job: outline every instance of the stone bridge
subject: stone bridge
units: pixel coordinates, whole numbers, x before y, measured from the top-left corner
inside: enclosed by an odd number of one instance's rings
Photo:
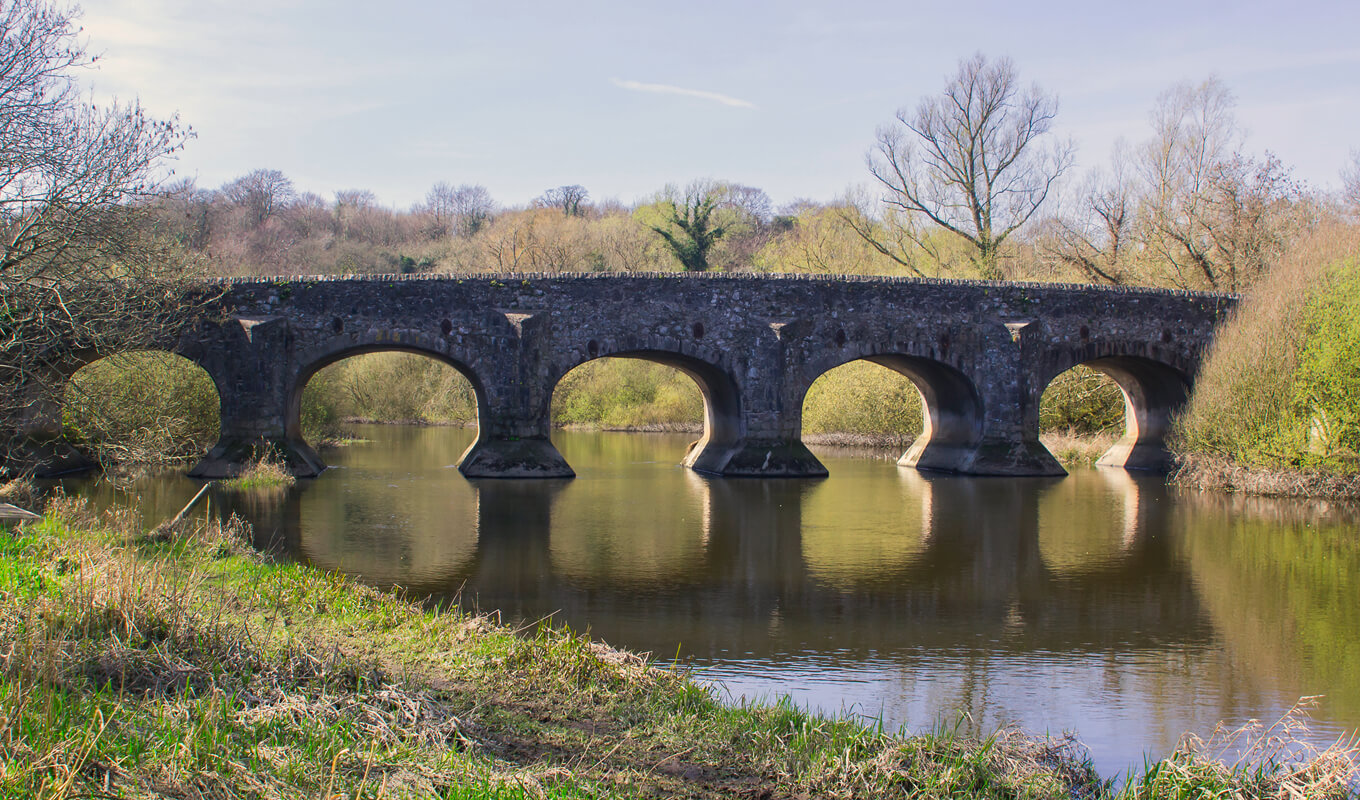
[[[603,356],[645,359],[674,367],[696,380],[705,402],[705,431],[683,462],[697,471],[725,476],[814,477],[826,470],[801,442],[803,398],[813,381],[832,368],[862,358],[895,370],[915,382],[926,407],[924,431],[899,464],[971,475],[1061,475],[1065,472],[1039,441],[1039,399],[1052,378],[1081,363],[1113,377],[1126,397],[1126,435],[1102,458],[1102,464],[1161,470],[1169,461],[1163,440],[1171,415],[1185,400],[1217,324],[1237,302],[1233,296],[1084,286],[876,278],[668,274],[664,275],[534,275],[455,277],[379,276],[222,282],[215,310],[185,333],[174,349],[207,370],[221,397],[221,440],[190,473],[204,478],[232,475],[264,445],[284,455],[294,474],[317,475],[325,464],[300,434],[302,388],[318,370],[345,357],[374,351],[406,351],[434,357],[465,374],[477,394],[479,435],[457,465],[468,478],[561,478],[575,475],[550,441],[550,403],[555,386],[572,368]]]

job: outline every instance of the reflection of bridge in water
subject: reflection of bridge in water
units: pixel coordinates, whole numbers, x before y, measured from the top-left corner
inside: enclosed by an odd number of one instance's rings
[[[1068,480],[931,478],[900,469],[906,504],[860,526],[844,517],[846,504],[826,490],[853,492],[855,488],[814,482],[728,481],[686,473],[684,498],[634,497],[634,504],[676,503],[659,512],[692,518],[679,542],[649,539],[645,516],[611,520],[614,531],[637,529],[630,540],[591,526],[596,507],[581,501],[580,484],[567,481],[484,481],[462,485],[465,493],[448,501],[445,531],[397,530],[362,541],[345,540],[345,526],[314,523],[307,538],[289,542],[290,549],[320,566],[344,570],[362,562],[366,579],[446,601],[460,593],[464,601],[527,620],[560,611],[561,619],[635,648],[671,653],[678,642],[698,656],[713,648],[759,655],[802,641],[831,642],[837,649],[854,652],[909,647],[951,647],[978,635],[1017,650],[1098,651],[1115,644],[1126,648],[1205,640],[1209,635],[1192,581],[1171,551],[1170,504],[1163,482],[1109,469],[1098,473],[1115,499],[1113,516],[1082,520]],[[302,516],[326,513],[308,505],[305,488],[260,522],[262,529],[302,530]],[[608,497],[609,513],[626,513],[626,505]],[[478,532],[454,542],[453,529]]]

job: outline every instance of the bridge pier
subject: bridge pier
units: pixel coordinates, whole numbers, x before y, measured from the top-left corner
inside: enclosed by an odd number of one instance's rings
[[[695,471],[727,477],[764,477],[816,478],[828,476],[828,471],[799,438],[743,438],[727,445],[711,444],[693,447],[682,463]]]
[[[997,436],[986,437],[974,443],[949,442],[928,438],[925,432],[898,461],[898,466],[976,476],[1048,477],[1067,475],[1066,471],[1057,460],[1036,437],[1021,437],[1008,438]]]
[[[299,477],[317,477],[327,468],[318,453],[300,437],[287,435],[280,417],[249,417],[229,416],[224,412],[218,443],[188,472],[189,477],[211,479],[231,478],[239,475],[255,462],[265,459],[277,461],[292,475]]]
[[[550,419],[546,411],[536,414],[520,414],[480,410],[478,437],[462,455],[457,465],[460,472],[467,478],[504,478],[513,479],[572,478],[576,474],[550,440]]]
[[[1188,400],[1189,388],[1183,377],[1170,368],[1152,362],[1126,358],[1110,358],[1090,362],[1089,366],[1107,374],[1119,385],[1125,399],[1125,434],[1097,462],[1098,466],[1122,467],[1126,469],[1166,472],[1172,468],[1174,459],[1166,443],[1166,436],[1170,432],[1172,417]]]

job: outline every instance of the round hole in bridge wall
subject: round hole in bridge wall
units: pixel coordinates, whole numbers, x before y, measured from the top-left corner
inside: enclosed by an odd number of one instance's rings
[[[701,339],[705,333],[705,329],[702,322],[695,322],[692,327],[692,331],[694,339]]]
[[[440,323],[440,329],[444,336],[448,336],[453,331],[453,326],[452,321],[446,318]]]
[[[1173,337],[1171,331],[1168,329],[1164,329],[1161,336],[1161,341],[1164,343],[1170,343]]]
[[[1080,339],[1084,341],[1088,340],[1090,336],[1090,332],[1087,326],[1084,325],[1079,328],[1079,335]]]
[[[343,320],[338,317],[334,317],[331,323],[331,326],[334,333],[339,334],[343,332],[344,326]]]
[[[838,346],[844,346],[847,340],[847,337],[843,329],[838,329],[834,337],[835,344]]]
[[[597,357],[600,349],[598,341],[592,339],[587,344],[587,350],[590,357]]]

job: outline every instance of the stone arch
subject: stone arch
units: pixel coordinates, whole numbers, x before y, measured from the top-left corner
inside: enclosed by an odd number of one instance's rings
[[[814,364],[796,399],[800,408],[813,381],[829,370],[857,360],[866,360],[902,374],[914,384],[921,397],[923,410],[922,432],[899,460],[899,465],[939,471],[965,471],[983,436],[985,424],[985,409],[983,399],[972,379],[958,368],[934,358],[905,353],[877,353],[829,359]]]
[[[1172,467],[1172,457],[1166,445],[1166,439],[1173,417],[1188,401],[1192,385],[1193,365],[1180,358],[1166,359],[1150,352],[1140,352],[1145,348],[1118,348],[1112,347],[1065,353],[1055,358],[1036,383],[1036,400],[1056,377],[1072,367],[1083,365],[1109,376],[1120,388],[1125,404],[1125,430],[1123,435],[1096,463],[1101,466],[1112,466],[1143,470],[1166,471]]]
[[[303,391],[310,380],[322,369],[345,359],[370,353],[399,352],[424,356],[452,368],[468,380],[472,387],[477,404],[479,427],[485,419],[488,402],[488,393],[485,385],[472,365],[473,361],[464,354],[450,354],[445,347],[433,346],[428,342],[374,336],[371,341],[346,340],[326,343],[305,354],[299,361],[299,367],[288,383],[284,424],[285,434],[291,440],[302,441],[301,422],[301,408]]]
[[[585,358],[575,359],[569,367],[555,371],[550,396],[567,373],[586,363],[602,358],[624,358],[644,360],[676,369],[695,381],[704,403],[704,431],[702,437],[690,447],[682,463],[701,472],[721,473],[725,463],[724,454],[740,444],[745,432],[742,411],[741,391],[732,375],[718,363],[698,355],[644,347],[601,352],[598,344]],[[708,354],[711,359],[717,354]]]
[[[179,404],[176,415],[137,419],[113,420],[114,425],[155,426],[165,438],[156,443],[157,434],[151,432],[150,447],[157,450],[192,432],[193,420],[183,418],[203,415],[198,421],[220,427],[222,392],[219,377],[192,358],[168,346],[153,345],[115,353],[78,352],[59,370],[54,370],[49,377],[55,392],[41,391],[35,395],[36,401],[30,406],[27,431],[42,451],[38,472],[39,476],[80,470],[96,466],[96,462],[87,459],[85,448],[66,439],[65,419],[70,413],[113,411],[115,417],[157,410],[146,395],[136,389],[136,379],[128,373],[173,390],[162,395],[162,399],[172,399]],[[70,403],[81,373],[109,365],[118,370],[118,360],[125,360],[121,368],[127,371],[112,385],[107,384],[92,389],[98,392],[83,409],[72,409]],[[212,398],[200,397],[207,405],[192,402],[195,388],[207,388]],[[202,455],[198,453],[173,450],[174,457]],[[195,382],[206,379],[207,387],[194,387]],[[118,397],[119,392],[131,389],[131,396]],[[110,399],[116,408],[100,407]],[[180,424],[177,430],[172,420],[177,418]],[[177,381],[168,387],[163,381]],[[154,362],[164,358],[160,366]]]

